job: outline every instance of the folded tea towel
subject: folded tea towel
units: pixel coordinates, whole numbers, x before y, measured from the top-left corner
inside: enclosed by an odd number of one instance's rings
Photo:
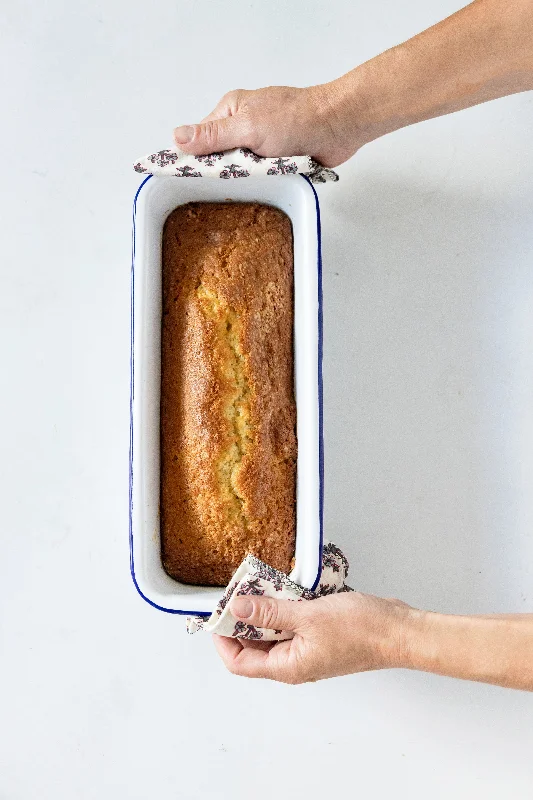
[[[313,592],[295,583],[285,574],[273,568],[251,555],[247,556],[235,572],[211,616],[207,617],[195,616],[187,618],[187,631],[192,634],[200,630],[229,637],[270,641],[279,641],[293,638],[292,632],[259,628],[235,619],[229,611],[229,601],[233,595],[260,595],[296,601],[312,600],[325,595],[354,590],[345,584],[349,566],[347,559],[340,549],[330,542],[326,542],[323,547],[321,573],[317,587]]]
[[[322,166],[309,156],[271,157],[258,156],[247,148],[236,148],[228,151],[196,156],[185,153],[177,148],[171,148],[145,156],[133,165],[136,172],[156,175],[198,178],[202,177],[227,179],[234,178],[244,178],[252,176],[274,176],[292,174],[304,174],[314,183],[323,183],[327,181],[336,181],[340,178],[335,172]]]

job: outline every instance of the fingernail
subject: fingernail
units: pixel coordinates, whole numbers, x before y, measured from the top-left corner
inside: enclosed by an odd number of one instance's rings
[[[192,140],[194,135],[194,127],[192,126],[187,125],[176,128],[174,132],[174,137],[175,141],[179,144],[186,144]]]
[[[248,599],[244,597],[238,597],[234,599],[231,605],[231,609],[235,614],[237,616],[241,618],[247,618],[251,616],[253,609],[253,603]]]

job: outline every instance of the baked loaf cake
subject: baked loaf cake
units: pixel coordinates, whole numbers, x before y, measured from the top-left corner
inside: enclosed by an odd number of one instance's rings
[[[296,413],[293,386],[293,261],[291,221],[281,210],[254,203],[191,203],[175,209],[166,220],[163,235],[163,305],[161,359],[161,534],[163,567],[171,577],[190,584],[224,586],[248,552],[286,573],[291,569],[295,543]]]

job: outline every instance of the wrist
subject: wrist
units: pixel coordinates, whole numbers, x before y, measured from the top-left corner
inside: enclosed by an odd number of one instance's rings
[[[321,112],[325,117],[335,137],[351,155],[364,145],[411,122],[409,115],[412,98],[410,88],[402,86],[402,80],[399,76],[408,68],[408,58],[402,46],[398,46],[357,67],[334,81],[315,87],[319,94]]]
[[[383,645],[384,659],[388,668],[423,669],[420,665],[421,657],[421,643],[424,637],[424,631],[427,626],[427,612],[408,606],[403,603],[391,603],[390,620]]]
[[[409,668],[452,677],[505,685],[513,685],[527,679],[522,676],[516,681],[514,676],[511,653],[520,651],[522,643],[522,634],[519,621],[515,619],[500,619],[490,616],[486,617],[442,614],[424,611],[417,624],[413,625],[409,634],[410,643]],[[528,652],[533,652],[531,645]]]
[[[413,626],[409,636],[411,644],[409,663],[409,668],[454,677],[494,682],[499,665],[493,658],[495,652],[491,649],[495,620],[488,618],[473,617],[461,615],[452,615],[433,612],[424,612],[418,623]]]
[[[361,630],[366,632],[365,638],[369,648],[369,656],[374,669],[399,668],[415,668],[416,651],[426,612],[413,608],[401,601],[394,599],[386,599],[357,592],[352,598],[359,620],[354,629],[354,644],[356,651],[361,645]]]
[[[362,103],[357,91],[357,81],[350,74],[330,82],[312,87],[313,97],[315,105],[318,128],[327,132],[338,153],[337,163],[341,163],[356,153],[361,147],[372,139],[370,132],[366,127],[366,116],[363,112]]]
[[[363,144],[373,141],[387,134],[412,123],[416,117],[415,108],[419,92],[413,91],[412,68],[412,57],[408,46],[402,44],[386,51],[359,66],[339,79],[346,109],[351,118],[357,121],[357,133]]]

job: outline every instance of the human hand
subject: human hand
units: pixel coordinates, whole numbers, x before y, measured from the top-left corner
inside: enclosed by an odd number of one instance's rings
[[[231,638],[213,635],[216,648],[229,672],[246,677],[266,678],[292,684],[311,682],[331,677],[390,667],[408,666],[409,654],[406,650],[404,630],[411,618],[423,614],[397,600],[388,600],[356,592],[345,592],[308,601],[279,600],[259,596],[235,597],[229,608],[235,617],[257,627],[293,631],[294,639],[280,642],[268,642]]]
[[[513,93],[533,89],[533,4],[524,0],[509,2],[503,15],[500,0],[476,0],[450,17],[413,38],[377,56],[331,82],[308,88],[278,86],[249,91],[241,89],[229,92],[200,124],[182,126],[174,130],[175,143],[188,154],[199,155],[245,146],[262,156],[311,155],[325,167],[335,167],[347,160],[363,145],[400,128]]]
[[[352,156],[361,145],[354,133],[353,121],[344,106],[340,84],[332,83],[306,88],[283,87],[277,86],[253,90],[236,90],[225,94],[214,110],[199,124],[182,126],[175,129],[174,138],[178,147],[187,153],[198,155],[241,147],[246,147],[261,156],[310,155],[325,167],[335,167]]]

